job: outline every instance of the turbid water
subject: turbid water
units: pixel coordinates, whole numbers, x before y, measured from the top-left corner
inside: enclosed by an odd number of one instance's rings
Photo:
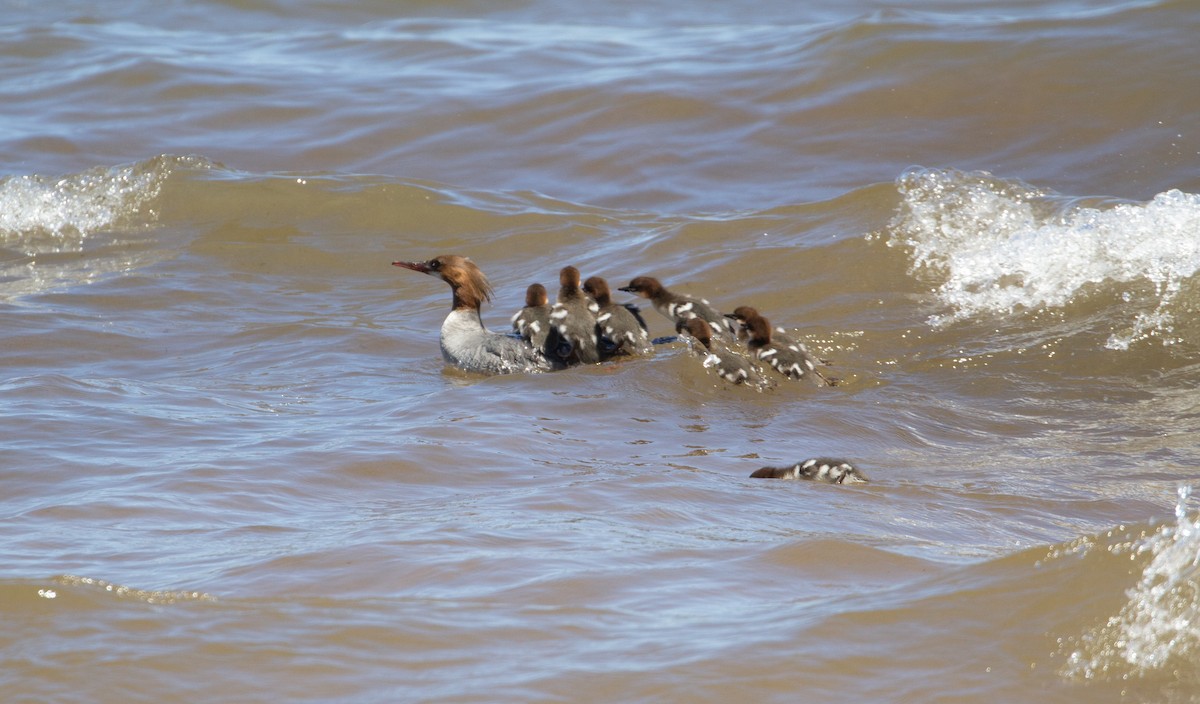
[[[0,3],[7,19],[0,31],[0,480],[0,695],[4,702],[439,702],[552,701],[1200,702],[1200,524],[1191,490],[1200,475],[1200,278],[1200,16],[1191,2],[842,3],[817,10],[790,3],[646,4],[354,2]],[[445,368],[436,337],[451,300],[444,283],[390,265],[450,253],[471,256],[497,289],[484,321],[504,330],[532,281],[553,288],[563,264],[621,285],[644,273],[721,306],[753,305],[834,364],[838,387],[782,382],[763,392],[725,385],[679,343],[660,344],[654,357],[545,374],[482,378]],[[752,470],[817,456],[850,458],[872,481],[855,487],[748,478]],[[652,334],[671,335],[669,321],[647,309]]]

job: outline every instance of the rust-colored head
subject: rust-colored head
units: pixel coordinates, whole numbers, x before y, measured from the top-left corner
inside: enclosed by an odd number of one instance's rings
[[[688,320],[683,328],[689,335],[702,344],[705,349],[711,351],[711,346],[712,330],[710,325],[703,319],[696,317]]]
[[[749,337],[748,345],[753,348],[756,347],[762,347],[770,344],[772,331],[768,320],[760,315],[756,314],[747,318],[743,321],[743,325]]]
[[[725,315],[725,317],[741,322],[745,322],[748,318],[759,316],[758,312],[755,308],[748,306],[738,306],[733,312]]]
[[[391,263],[395,266],[416,271],[440,278],[451,286],[454,297],[454,308],[479,308],[483,302],[491,299],[492,289],[486,277],[476,264],[468,258],[457,255],[441,255],[425,262],[416,262],[398,261]]]
[[[620,287],[619,290],[635,294],[645,298],[651,299],[659,295],[665,290],[662,284],[655,278],[647,276],[640,276],[631,280],[628,286]]]
[[[725,314],[725,317],[737,322],[736,329],[738,339],[744,341],[749,337],[748,326],[746,321],[755,317],[759,317],[759,314],[755,308],[748,306],[739,306],[731,313]]]
[[[578,288],[580,284],[581,276],[579,270],[573,266],[565,266],[560,271],[560,286]]]
[[[534,283],[529,285],[526,292],[525,305],[528,307],[535,307],[548,305],[548,295],[544,286],[539,283]]]
[[[611,302],[610,289],[605,279],[597,276],[591,276],[583,283],[583,290],[594,299],[596,303],[602,307],[607,306]]]

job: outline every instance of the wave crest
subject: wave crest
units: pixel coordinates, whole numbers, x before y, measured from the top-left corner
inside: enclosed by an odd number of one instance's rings
[[[904,173],[897,182],[902,204],[889,225],[889,244],[910,250],[912,274],[936,282],[935,295],[949,311],[929,317],[935,327],[984,315],[1009,315],[1024,311],[1061,308],[1100,289],[1113,289],[1124,307],[1123,319],[1115,322],[1106,347],[1123,350],[1139,340],[1158,335],[1166,345],[1176,342],[1174,306],[1200,268],[1200,196],[1172,189],[1145,203],[1097,199],[1068,199],[1019,182],[1002,180],[984,172],[916,169]]]
[[[1137,584],[1126,592],[1127,602],[1103,624],[1079,638],[1062,671],[1065,676],[1079,680],[1127,680],[1131,678],[1151,678],[1161,675],[1193,684],[1200,684],[1200,669],[1197,665],[1200,644],[1200,517],[1187,517],[1187,507],[1191,492],[1190,486],[1180,486],[1174,525],[1165,525],[1130,548],[1135,555],[1147,554],[1151,556]]]
[[[109,228],[153,223],[158,217],[152,206],[169,176],[179,167],[204,167],[208,162],[196,157],[161,156],[140,162],[112,167],[97,167],[74,174],[58,177],[33,174],[0,178],[0,246],[32,254],[47,252],[78,251],[89,236]]]
[[[132,164],[94,168],[67,176],[19,175],[0,178],[0,300],[35,294],[64,286],[95,281],[113,274],[130,271],[166,255],[144,232],[158,223],[160,196],[171,175],[181,170],[214,168],[215,164],[202,158],[164,155]]]

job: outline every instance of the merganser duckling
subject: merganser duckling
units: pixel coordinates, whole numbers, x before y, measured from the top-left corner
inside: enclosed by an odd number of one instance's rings
[[[744,317],[743,324],[749,338],[747,342],[748,349],[755,358],[766,363],[786,378],[794,380],[803,379],[810,373],[823,383],[835,386],[835,382],[828,379],[816,369],[816,362],[802,343],[791,339],[785,335],[779,336],[787,340],[786,344],[780,339],[772,339],[773,332],[768,320],[755,312]]]
[[[654,348],[648,334],[647,327],[636,306],[614,303],[606,280],[597,276],[592,276],[585,281],[582,288],[595,302],[599,309],[596,319],[601,331],[601,353],[607,356],[626,355],[644,355],[653,353]]]
[[[788,467],[763,467],[750,474],[750,478],[768,478],[817,481],[834,484],[845,484],[868,483],[867,477],[859,470],[848,462],[843,460],[826,458],[813,458]]]
[[[739,306],[724,316],[736,322],[736,336],[739,341],[746,342],[749,337],[748,327],[746,321],[753,317],[761,317],[757,309],[750,306]],[[785,346],[799,343],[790,336],[783,327],[777,326],[772,329],[772,341]]]
[[[489,374],[549,371],[553,366],[540,351],[519,338],[487,330],[482,321],[480,311],[483,302],[491,299],[492,288],[481,270],[468,258],[456,255],[442,255],[425,262],[395,261],[393,265],[440,278],[451,286],[453,298],[452,310],[443,323],[440,332],[440,345],[444,359],[450,364],[465,371]]]
[[[694,342],[691,347],[695,353],[703,358],[703,363],[706,368],[714,368],[722,379],[733,384],[746,384],[761,389],[769,384],[760,371],[748,358],[728,348],[721,342],[712,340],[712,330],[707,321],[695,316],[678,328],[678,332],[690,336]]]
[[[552,329],[550,317],[551,309],[545,287],[539,283],[529,284],[526,294],[525,306],[511,317],[513,330],[518,334],[535,349],[544,350],[547,339]]]
[[[552,339],[546,344],[554,346],[555,353],[567,363],[595,364],[601,361],[597,337],[597,315],[600,307],[585,295],[580,286],[580,272],[573,266],[566,266],[560,270],[560,288],[557,301],[552,308],[550,316],[557,332],[558,340]]]
[[[633,278],[628,286],[622,287],[618,290],[632,293],[650,300],[657,311],[672,321],[677,330],[691,319],[698,317],[706,321],[712,329],[718,331],[723,336],[732,336],[734,332],[732,324],[705,299],[682,294],[676,294],[669,291],[657,279],[647,276]]]

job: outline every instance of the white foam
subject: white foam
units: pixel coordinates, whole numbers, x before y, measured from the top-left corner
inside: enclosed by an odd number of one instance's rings
[[[1125,350],[1133,341],[1155,334],[1172,343],[1173,305],[1182,285],[1200,269],[1200,195],[1170,190],[1145,203],[1120,202],[1086,203],[1066,199],[1018,182],[1007,182],[987,174],[925,169],[908,171],[897,180],[903,203],[889,227],[889,245],[910,249],[912,273],[938,282],[934,292],[949,312],[931,316],[930,323],[938,326],[982,315],[1009,315],[1023,311],[1062,307],[1101,286],[1116,286],[1126,301],[1151,289],[1150,308],[1127,313],[1132,318],[1118,323],[1106,346]]]
[[[60,178],[35,175],[14,176],[0,180],[0,245],[30,254],[79,250],[87,237],[139,213],[145,205],[156,197],[169,170],[158,159],[143,163],[109,168],[97,168]]]
[[[165,183],[176,169],[212,169],[214,164],[200,157],[163,156],[132,164],[106,168],[100,167],[61,177],[26,175],[0,178],[0,299],[12,300],[65,286],[93,282],[137,269],[167,255],[167,250],[155,247],[147,232],[159,221],[155,205]]]
[[[1126,592],[1127,600],[1118,613],[1080,640],[1081,647],[1068,656],[1063,674],[1076,679],[1126,679],[1164,673],[1193,682],[1200,676],[1197,658],[1200,654],[1200,517],[1187,517],[1191,486],[1181,486],[1178,491],[1175,524],[1164,526],[1134,547],[1135,553],[1152,555],[1137,583]]]

